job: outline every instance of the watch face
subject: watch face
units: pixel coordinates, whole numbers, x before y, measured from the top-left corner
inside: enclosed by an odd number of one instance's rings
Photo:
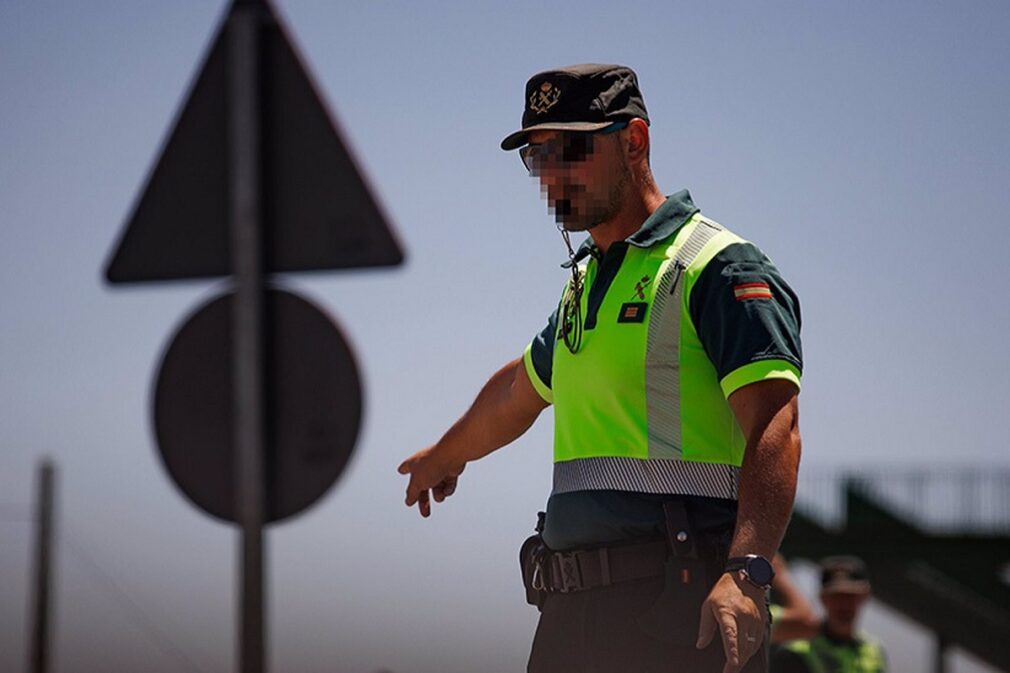
[[[746,565],[746,571],[748,576],[752,582],[759,585],[766,586],[770,584],[774,576],[774,572],[770,563],[762,557],[750,557]]]

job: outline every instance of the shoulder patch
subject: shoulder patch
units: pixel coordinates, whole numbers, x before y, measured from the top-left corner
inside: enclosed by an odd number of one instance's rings
[[[764,282],[750,282],[748,283],[738,284],[733,287],[734,296],[737,301],[742,301],[754,299],[772,300],[772,296],[769,284]]]

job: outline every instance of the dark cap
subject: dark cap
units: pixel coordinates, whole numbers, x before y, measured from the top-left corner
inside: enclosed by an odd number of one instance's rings
[[[622,65],[580,64],[538,73],[527,81],[522,128],[506,137],[501,144],[503,150],[513,150],[527,143],[528,132],[536,130],[562,130],[591,131],[603,128],[614,122],[638,118],[649,121],[635,72]]]
[[[821,586],[823,592],[854,593],[866,593],[871,589],[865,562],[854,556],[836,556],[823,559],[820,564],[821,570]]]

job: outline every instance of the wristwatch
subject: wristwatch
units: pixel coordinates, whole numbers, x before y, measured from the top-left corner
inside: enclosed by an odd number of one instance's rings
[[[735,557],[729,559],[725,568],[726,572],[739,571],[741,577],[760,589],[768,589],[775,575],[772,565],[766,558],[758,555],[751,554],[743,557]]]

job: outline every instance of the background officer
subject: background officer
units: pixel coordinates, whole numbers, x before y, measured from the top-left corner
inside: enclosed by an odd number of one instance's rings
[[[798,639],[786,643],[774,653],[771,669],[773,673],[883,673],[887,671],[887,661],[883,647],[866,633],[855,629],[860,613],[871,593],[866,566],[860,559],[852,556],[839,556],[824,559],[821,564],[821,585],[820,600],[826,612],[818,634],[810,639]]]
[[[648,116],[635,73],[626,67],[589,64],[538,73],[527,82],[522,128],[502,141],[503,150],[518,149],[528,171],[538,179],[569,249],[570,279],[547,325],[522,354],[492,376],[469,409],[439,441],[403,461],[398,471],[410,475],[405,502],[428,517],[432,503],[453,494],[466,463],[480,458],[521,436],[549,403],[555,407],[554,485],[543,524],[526,567],[527,590],[543,610],[528,665],[530,671],[766,671],[767,588],[773,577],[770,561],[780,542],[792,508],[800,448],[797,399],[801,367],[799,302],[776,268],[758,248],[701,214],[685,190],[666,198],[655,183],[649,166],[650,134]],[[572,230],[590,233],[576,253],[567,238]]]

